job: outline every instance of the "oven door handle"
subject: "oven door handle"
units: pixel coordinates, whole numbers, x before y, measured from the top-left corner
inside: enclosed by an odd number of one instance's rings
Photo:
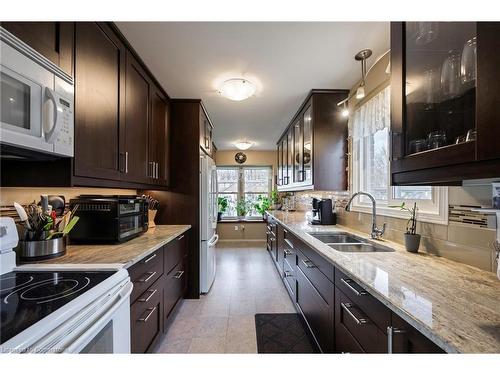
[[[90,326],[86,326],[82,330],[78,330],[75,335],[71,335],[65,340],[55,343],[53,347],[62,348],[64,353],[78,353],[100,329],[102,329],[113,315],[129,297],[133,288],[133,284],[129,281],[117,295],[114,303],[110,306],[108,306],[104,314],[97,319],[97,321],[93,321]],[[83,334],[79,335],[82,332],[83,330]]]
[[[58,108],[59,106],[57,102],[58,95],[54,91],[48,87],[45,87],[45,95],[53,104],[53,125],[49,128],[45,128],[45,117],[43,126],[45,135],[45,139],[47,143],[53,143],[57,137],[59,133],[61,125],[61,120],[58,114]]]

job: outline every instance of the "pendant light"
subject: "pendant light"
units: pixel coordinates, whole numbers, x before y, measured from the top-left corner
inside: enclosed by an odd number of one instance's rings
[[[366,67],[366,59],[370,57],[372,54],[372,50],[368,49],[364,49],[359,52],[355,55],[355,60],[361,62],[362,79],[360,84],[356,92],[356,99],[361,99],[365,97],[365,89]]]

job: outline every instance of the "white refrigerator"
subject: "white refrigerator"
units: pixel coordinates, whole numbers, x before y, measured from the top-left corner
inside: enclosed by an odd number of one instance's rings
[[[216,234],[217,218],[218,205],[217,198],[217,176],[215,163],[211,157],[204,155],[200,157],[200,195],[200,213],[200,241],[200,292],[204,294],[208,293],[215,279],[216,269],[216,257],[215,246],[218,241],[218,234]]]

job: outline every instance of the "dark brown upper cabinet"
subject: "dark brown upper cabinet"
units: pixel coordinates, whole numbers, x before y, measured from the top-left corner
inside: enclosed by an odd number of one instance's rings
[[[73,76],[73,45],[74,23],[70,22],[2,22],[0,25],[58,66],[68,74]]]
[[[149,158],[148,169],[151,179],[151,183],[166,186],[168,185],[169,177],[169,105],[167,99],[160,90],[153,88],[151,95],[151,119],[149,129]]]
[[[283,134],[278,142],[278,168],[277,183],[279,191],[320,190],[347,190],[347,119],[341,116],[337,103],[346,98],[349,90],[312,90],[307,97]]]
[[[500,47],[500,23],[450,22],[393,22],[391,26],[391,135],[392,139],[391,162],[392,185],[427,185],[460,184],[463,180],[498,177],[500,173],[500,149],[498,145],[500,130],[497,124],[500,119],[500,100],[496,94],[497,87],[500,80],[500,57],[497,52]]]
[[[204,111],[200,111],[200,147],[207,155],[212,156],[213,131],[213,127],[210,121],[206,115]]]
[[[75,32],[75,83],[75,147],[74,172],[76,176],[87,178],[121,180],[121,167],[125,162],[119,158],[121,148],[119,139],[119,135],[124,126],[125,71],[126,51],[124,46],[107,25],[88,22],[89,23],[76,23]]]
[[[153,176],[151,172],[148,168],[148,158],[149,154],[148,143],[148,127],[150,114],[149,110],[151,101],[150,97],[151,91],[151,84],[146,73],[142,67],[132,54],[128,51],[127,56],[125,102],[125,116],[124,145],[122,155],[125,165],[122,179],[132,182],[143,183],[148,183],[150,178]]]

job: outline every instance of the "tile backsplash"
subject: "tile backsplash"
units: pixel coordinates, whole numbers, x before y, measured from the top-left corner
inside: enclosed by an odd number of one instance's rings
[[[450,220],[448,225],[435,224],[418,222],[417,232],[422,235],[420,250],[489,271],[496,271],[495,254],[492,246],[495,239],[495,230],[486,228],[484,224],[484,217],[473,215],[477,219],[476,223],[459,222]],[[296,209],[301,210],[311,210],[311,198],[330,198],[337,202],[336,207],[338,219],[338,223],[366,233],[370,232],[372,219],[370,214],[355,212],[346,212],[343,208],[350,196],[350,192],[309,191],[295,193]],[[455,187],[449,187],[449,202],[451,209],[460,206],[488,206],[491,201],[491,190],[487,187],[471,187],[467,188]],[[399,243],[404,243],[404,234],[407,220],[380,215],[376,216],[379,224],[384,222],[388,225],[383,238]]]

